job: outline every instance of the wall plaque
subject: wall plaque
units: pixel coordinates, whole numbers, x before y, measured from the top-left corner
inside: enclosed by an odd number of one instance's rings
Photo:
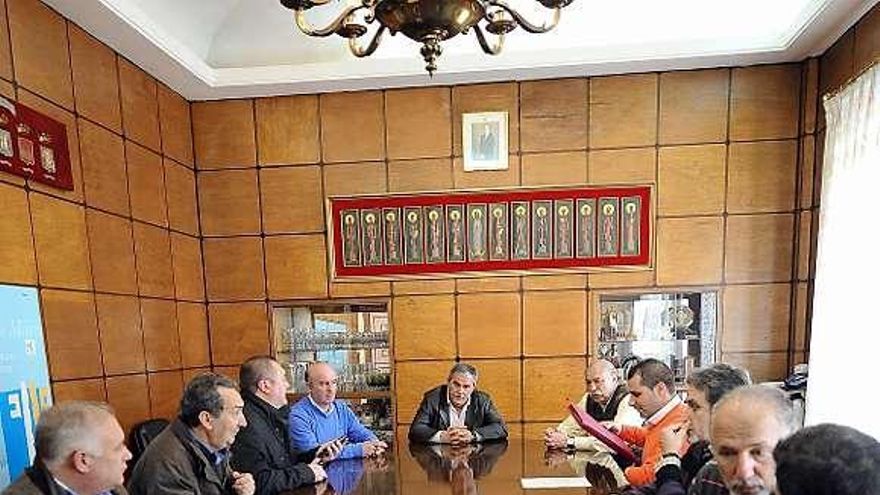
[[[61,189],[72,190],[73,185],[66,129],[65,125],[22,104],[0,97],[0,170]]]
[[[647,269],[652,267],[651,240],[653,217],[653,187],[649,185],[503,190],[390,195],[336,196],[328,198],[328,220],[333,280],[458,277],[556,272],[578,272]]]

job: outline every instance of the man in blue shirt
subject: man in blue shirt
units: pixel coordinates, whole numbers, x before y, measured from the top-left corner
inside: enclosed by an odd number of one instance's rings
[[[337,374],[330,365],[324,362],[317,362],[310,365],[305,376],[310,393],[291,407],[289,419],[290,435],[294,449],[299,452],[308,451],[316,448],[320,445],[343,436],[348,442],[337,458],[341,459],[377,456],[383,454],[388,445],[381,441],[369,430],[363,426],[347,404],[336,399],[337,385]]]

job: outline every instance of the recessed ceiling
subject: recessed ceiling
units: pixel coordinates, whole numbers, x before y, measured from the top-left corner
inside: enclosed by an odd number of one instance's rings
[[[447,40],[433,79],[425,71],[418,44],[400,35],[385,38],[375,54],[361,60],[348,53],[347,42],[340,37],[312,38],[300,33],[294,25],[292,13],[276,0],[42,0],[189,99],[194,100],[414,86],[578,76],[797,61],[823,51],[878,0],[604,0],[576,0],[564,9],[557,29],[544,34],[529,34],[520,30],[509,35],[500,56],[483,55],[473,34]],[[530,0],[508,0],[536,22],[550,17]],[[336,0],[310,14],[329,19],[342,0]]]

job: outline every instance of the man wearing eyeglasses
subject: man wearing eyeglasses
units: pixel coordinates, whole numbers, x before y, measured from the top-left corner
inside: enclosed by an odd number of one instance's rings
[[[187,384],[181,401],[179,417],[151,443],[135,466],[127,487],[131,495],[175,495],[188,494],[211,495],[253,495],[256,488],[252,474],[235,472],[230,466],[230,449],[240,428],[248,425],[242,411],[244,404],[235,382],[221,375],[207,373],[196,377]]]

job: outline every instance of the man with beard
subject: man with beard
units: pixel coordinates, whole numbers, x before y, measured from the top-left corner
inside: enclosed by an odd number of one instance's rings
[[[712,414],[712,407],[723,397],[734,389],[751,384],[747,371],[724,363],[718,363],[695,371],[686,378],[687,392],[688,420],[683,424],[670,427],[661,433],[662,458],[656,467],[656,484],[641,488],[637,493],[645,494],[654,493],[658,495],[684,495],[690,486],[691,492],[703,495],[726,495],[727,491],[718,473],[717,465],[710,462],[712,455],[709,445],[709,430]],[[689,438],[692,442],[691,446],[683,456],[679,456],[681,445]]]
[[[665,363],[655,359],[645,359],[634,366],[628,373],[627,382],[631,397],[630,402],[645,419],[644,426],[629,426],[609,423],[608,427],[629,443],[642,448],[641,465],[625,468],[624,473],[629,483],[634,486],[642,486],[653,482],[655,478],[655,465],[661,460],[662,452],[660,437],[662,432],[667,428],[680,425],[685,422],[688,416],[688,409],[676,394],[673,372]],[[690,445],[685,441],[679,448],[678,454],[682,456]]]
[[[424,443],[446,443],[456,445],[486,441],[507,439],[507,430],[502,418],[487,393],[476,390],[478,374],[473,366],[463,363],[456,363],[450,371],[446,384],[436,387],[425,394],[409,430],[409,441]]]
[[[710,430],[711,448],[725,485],[732,495],[772,495],[776,488],[776,465],[773,455],[774,449],[779,442],[796,431],[799,427],[798,418],[792,403],[780,390],[766,386],[756,385],[735,389],[718,402],[713,410]]]
[[[630,398],[626,385],[620,382],[616,369],[608,360],[600,359],[592,363],[586,372],[586,384],[587,392],[577,404],[598,421],[611,421],[621,425],[641,425],[642,421],[638,411],[629,404]],[[545,431],[544,440],[547,447],[553,449],[565,448],[579,450],[608,450],[603,444],[583,430],[570,414],[555,428],[549,428]]]

